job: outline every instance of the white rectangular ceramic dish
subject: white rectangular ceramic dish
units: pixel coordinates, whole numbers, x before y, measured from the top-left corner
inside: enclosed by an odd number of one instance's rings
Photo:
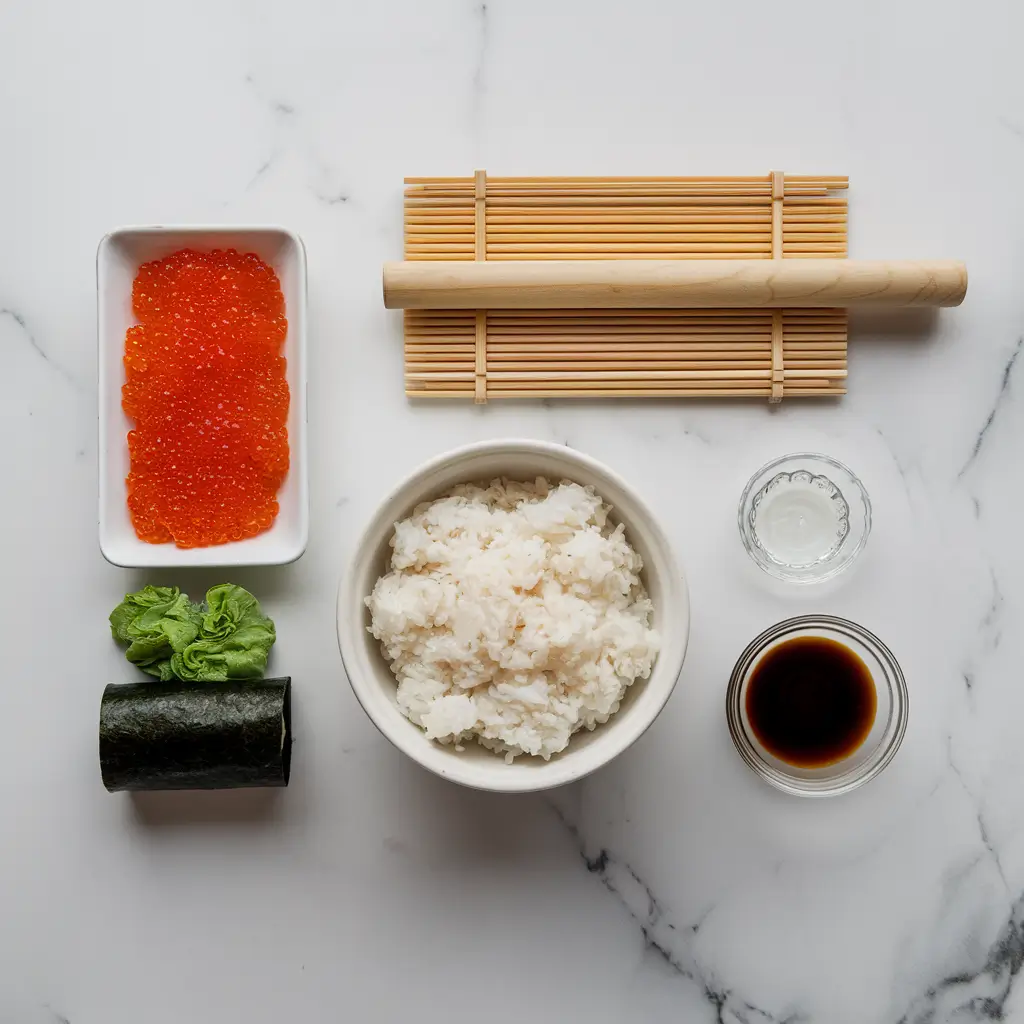
[[[308,535],[308,481],[306,383],[307,272],[304,246],[296,234],[279,227],[215,226],[151,226],[118,228],[100,241],[97,254],[99,417],[99,541],[104,558],[123,567],[165,567],[275,565],[294,561],[305,551]],[[136,322],[131,309],[132,283],[140,265],[187,247],[203,250],[234,248],[241,252],[254,252],[274,268],[281,282],[289,325],[284,349],[291,398],[289,415],[290,471],[279,494],[280,512],[272,528],[256,537],[218,546],[182,550],[173,544],[151,544],[138,540],[128,515],[125,480],[130,466],[126,438],[131,425],[121,406],[121,388],[125,380],[123,360],[126,329]]]

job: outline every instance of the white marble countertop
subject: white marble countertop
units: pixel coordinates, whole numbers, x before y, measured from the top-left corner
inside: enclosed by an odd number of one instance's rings
[[[3,648],[0,879],[0,1021],[21,1024],[259,1024],[282,1021],[523,1021],[898,1024],[1024,1019],[1024,747],[1021,743],[1024,571],[1020,545],[1024,240],[1024,8],[1012,0],[874,0],[844,9],[807,2],[705,4],[540,0],[141,4],[6,4],[0,11],[0,400],[3,418]],[[130,797],[100,787],[95,722],[103,683],[133,677],[107,633],[106,614],[124,592],[154,578],[105,565],[96,542],[95,246],[118,223],[282,222],[304,236],[310,263],[312,536],[308,554],[293,567],[233,574],[262,598],[280,632],[273,667],[295,678],[296,747],[288,791]],[[401,390],[401,318],[382,309],[379,264],[400,254],[402,175],[468,173],[478,166],[496,173],[850,173],[852,256],[963,258],[972,275],[965,306],[939,315],[856,316],[851,329],[850,395],[838,404],[676,403],[408,404]],[[649,734],[608,769],[556,794],[505,799],[460,789],[427,774],[390,747],[361,712],[343,676],[333,628],[336,581],[359,528],[388,488],[423,459],[462,442],[510,434],[564,441],[616,467],[651,501],[687,569],[694,608],[690,652],[676,693]],[[732,750],[722,710],[727,673],[745,642],[775,619],[810,610],[848,615],[878,632],[902,661],[911,691],[910,729],[897,760],[867,788],[833,801],[801,801],[773,791],[747,772]],[[777,594],[746,560],[735,533],[734,506],[746,477],[769,456],[806,448],[827,450],[859,471],[875,501],[875,532],[855,572],[834,587]],[[172,581],[197,592],[221,574],[187,573]]]

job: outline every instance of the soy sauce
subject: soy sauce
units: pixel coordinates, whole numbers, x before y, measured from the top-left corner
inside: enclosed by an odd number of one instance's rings
[[[768,650],[754,669],[747,683],[745,702],[747,718],[755,735],[765,749],[779,759],[794,767],[819,768],[839,762],[854,753],[870,733],[876,714],[877,697],[870,671],[856,653],[839,642],[822,637],[804,636],[786,641]]]

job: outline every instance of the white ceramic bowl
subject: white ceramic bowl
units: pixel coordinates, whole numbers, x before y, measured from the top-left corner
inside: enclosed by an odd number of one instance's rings
[[[551,788],[579,779],[612,760],[637,740],[656,718],[671,694],[683,662],[690,627],[687,586],[666,538],[647,506],[619,476],[597,461],[565,446],[530,440],[507,440],[470,445],[437,457],[419,468],[386,498],[357,542],[351,566],[341,582],[338,605],[338,631],[343,663],[357,699],[379,730],[400,750],[434,773],[469,787],[500,792],[525,792]],[[529,480],[538,476],[590,485],[613,507],[612,519],[625,525],[627,538],[644,560],[643,580],[654,606],[653,623],[662,636],[662,647],[649,678],[630,685],[618,712],[592,732],[582,730],[574,736],[565,751],[547,760],[521,755],[509,766],[501,755],[469,742],[463,752],[430,740],[399,711],[396,700],[397,684],[378,642],[368,633],[369,615],[364,602],[378,578],[388,570],[394,523],[410,514],[418,503],[435,498],[458,483],[486,481],[500,476]]]
[[[306,324],[307,284],[305,251],[299,236],[283,228],[220,226],[192,227],[151,226],[118,228],[101,239],[97,252],[99,415],[99,542],[104,557],[113,564],[126,567],[173,567],[271,565],[292,562],[304,552],[308,536],[308,488],[306,388]],[[183,550],[172,543],[150,544],[137,538],[127,509],[125,480],[130,466],[126,437],[132,425],[121,407],[125,332],[136,321],[131,308],[132,283],[140,265],[187,247],[203,250],[234,248],[241,252],[253,252],[273,267],[281,282],[289,322],[284,349],[291,400],[289,414],[290,471],[279,494],[280,511],[273,527],[258,536],[231,543]]]

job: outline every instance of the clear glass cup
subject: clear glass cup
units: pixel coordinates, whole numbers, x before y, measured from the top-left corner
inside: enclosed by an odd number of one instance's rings
[[[766,573],[784,581],[800,583],[822,582],[839,574],[849,567],[865,545],[871,528],[871,503],[863,484],[849,468],[829,456],[813,453],[796,453],[774,460],[757,471],[745,487],[739,504],[738,525],[744,547],[754,562]]]
[[[787,793],[808,797],[834,796],[851,791],[876,777],[893,759],[905,734],[908,715],[908,692],[903,674],[892,652],[872,633],[852,621],[827,615],[807,615],[784,620],[767,629],[750,643],[738,659],[729,681],[726,700],[727,722],[736,749],[749,768],[766,782]],[[848,647],[861,659],[869,671],[876,692],[876,713],[870,732],[864,741],[844,759],[824,767],[802,768],[791,765],[771,754],[759,741],[748,719],[746,705],[747,686],[755,668],[767,652],[781,643],[802,636],[823,637]]]

